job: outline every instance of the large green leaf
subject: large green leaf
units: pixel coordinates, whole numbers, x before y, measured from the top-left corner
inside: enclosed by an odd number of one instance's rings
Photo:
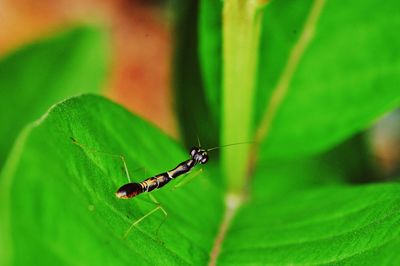
[[[3,170],[0,187],[0,252],[0,265],[13,261],[14,265],[38,264],[119,265],[125,264],[144,265],[205,265],[210,261],[209,255],[223,217],[223,189],[217,189],[215,180],[220,178],[215,158],[211,156],[199,178],[179,189],[171,191],[172,183],[153,193],[168,212],[168,218],[156,236],[157,228],[164,217],[159,211],[145,219],[124,239],[124,234],[132,222],[154,208],[143,194],[132,200],[121,200],[114,197],[115,190],[126,181],[120,160],[89,150],[94,149],[125,156],[131,175],[136,180],[165,171],[189,156],[182,148],[160,131],[117,105],[97,96],[82,96],[57,104],[40,120],[22,132]],[[330,177],[337,179],[327,165],[310,160],[286,164],[287,168],[261,161],[256,171],[251,200],[240,207],[237,214],[222,243],[221,253],[216,260],[220,265],[242,264],[246,265],[334,263],[349,262],[360,264],[367,262],[398,262],[400,205],[399,185],[374,185],[351,187],[342,185],[328,186]],[[319,188],[307,189],[308,185],[293,190],[297,177],[301,180],[320,180]],[[83,148],[72,143],[71,136],[88,147]],[[278,178],[288,185],[273,186]],[[133,171],[139,167],[145,167],[146,176],[141,170]]]
[[[322,7],[320,18],[317,22],[315,35],[302,56],[290,81],[289,90],[274,120],[269,137],[264,143],[265,156],[291,156],[316,152],[327,148],[368,126],[376,119],[384,113],[400,105],[400,92],[397,85],[400,81],[400,59],[397,47],[400,45],[400,36],[394,32],[400,25],[400,16],[397,11],[398,1],[385,1],[385,3],[371,1],[349,1],[345,8],[340,1],[327,1]],[[314,1],[313,8],[319,1]],[[375,11],[368,15],[370,10]],[[260,68],[261,74],[264,68]]]
[[[263,141],[261,158],[291,157],[316,153],[331,147],[370,125],[372,121],[400,104],[400,95],[397,85],[400,81],[400,62],[397,48],[400,44],[400,38],[396,31],[400,24],[400,17],[397,11],[398,3],[392,0],[383,3],[372,0],[347,2],[345,7],[340,1],[291,1],[272,1],[265,7],[264,14],[259,55],[258,78],[254,121],[257,129],[270,103],[271,97],[280,85],[288,83],[287,91],[281,101],[278,101],[277,113],[272,115],[272,125],[268,122],[268,139]],[[202,4],[200,53],[207,96],[211,105],[218,105],[221,98],[221,73],[217,68],[221,66],[221,43],[220,28],[224,22],[219,23],[218,16],[222,16],[220,2],[203,0]],[[315,33],[302,51],[295,56],[291,54],[315,26]],[[294,69],[293,74],[285,75],[285,69]],[[322,6],[321,13],[311,12]],[[211,108],[215,112],[219,112],[219,108]],[[223,40],[224,44],[233,40]],[[239,125],[241,119],[237,117]],[[299,60],[294,59],[297,55]]]
[[[202,264],[207,259],[222,211],[221,193],[207,179],[208,171],[202,174],[203,178],[197,182],[173,191],[167,187],[153,193],[168,211],[168,218],[156,237],[156,229],[164,217],[160,211],[144,221],[123,240],[123,235],[133,222],[155,207],[149,203],[146,194],[135,200],[122,200],[115,198],[114,191],[128,180],[121,169],[123,162],[110,156],[91,152],[92,149],[124,155],[131,170],[143,166],[148,176],[166,171],[187,158],[188,154],[159,130],[136,117],[117,105],[95,96],[85,96],[72,99],[57,105],[37,123],[27,129],[20,138],[2,174],[1,196],[2,244],[0,250],[8,253],[0,255],[0,264],[5,265],[5,259],[12,259],[15,265],[48,264],[108,265],[120,265],[132,263],[136,265],[187,264]],[[130,171],[136,182],[144,178],[143,171]],[[84,149],[72,143],[71,137],[91,148]]]
[[[53,103],[72,95],[83,92],[92,92],[97,91],[102,87],[108,63],[108,45],[105,33],[102,29],[88,26],[79,26],[52,37],[34,42],[6,56],[0,60],[0,112],[8,115],[0,115],[0,122],[2,126],[0,132],[0,169],[18,132],[28,123],[36,119],[50,107]]]
[[[287,195],[275,201],[269,202],[255,200],[242,208],[236,217],[227,235],[220,258],[220,265],[320,265],[324,264],[341,265],[397,265],[400,260],[398,250],[400,246],[400,199],[399,195],[400,185],[375,185],[370,186],[347,188],[343,187],[319,189],[296,194]]]

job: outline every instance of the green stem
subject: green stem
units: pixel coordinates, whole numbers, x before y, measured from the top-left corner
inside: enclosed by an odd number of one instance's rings
[[[262,13],[261,8],[267,1],[258,0],[225,0],[223,10],[223,85],[222,120],[221,143],[226,144],[245,141],[251,141],[253,137],[252,127],[253,109],[253,102],[257,72],[258,47],[259,43]],[[222,168],[227,179],[228,187],[229,192],[237,194],[242,192],[245,184],[250,145],[241,145],[239,146],[222,150]]]

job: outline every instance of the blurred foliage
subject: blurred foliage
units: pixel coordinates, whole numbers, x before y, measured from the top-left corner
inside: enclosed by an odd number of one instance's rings
[[[275,158],[279,157],[284,158],[314,154],[328,149],[354,133],[370,126],[372,121],[400,104],[400,95],[398,91],[400,62],[397,48],[400,44],[400,39],[396,33],[400,23],[396,1],[387,1],[383,4],[375,1],[350,1],[345,10],[340,2],[327,1],[317,25],[314,38],[302,57],[290,82],[289,91],[275,118],[268,139],[263,143],[261,157]],[[302,32],[304,24],[314,1],[273,1],[265,7],[259,57],[258,80],[254,121],[257,128],[272,93],[280,79],[294,45]],[[221,106],[221,73],[215,66],[221,66],[221,20],[217,20],[222,11],[220,1],[203,1],[201,28],[210,27],[209,31],[204,30],[200,38],[203,76],[206,81],[206,90],[210,105]],[[219,117],[220,108],[211,108]],[[373,14],[368,15],[370,10],[374,10]]]
[[[218,142],[218,137],[217,130],[218,124],[216,120],[212,119],[211,114],[208,108],[203,90],[204,86],[200,71],[200,64],[198,54],[199,45],[198,42],[198,31],[197,26],[199,9],[198,6],[198,1],[186,1],[174,0],[174,6],[176,19],[175,28],[176,35],[175,40],[174,69],[174,83],[177,115],[180,122],[180,130],[185,144],[188,148],[197,142],[198,137],[202,143],[207,143],[208,146],[215,146]]]
[[[303,28],[312,8],[319,3],[326,3],[315,26],[316,32],[310,44],[304,52],[288,84],[288,92],[280,106],[269,132],[262,140],[257,163],[243,188],[248,197],[238,209],[221,244],[221,252],[216,260],[220,265],[311,264],[397,265],[400,261],[397,251],[400,247],[400,207],[399,184],[358,184],[377,180],[362,131],[383,114],[399,106],[400,94],[397,88],[400,69],[398,50],[400,36],[395,34],[400,22],[396,2],[352,1],[344,5],[336,1],[291,1],[273,1],[264,8],[259,56],[254,113],[254,130],[258,130],[266,109],[291,55],[291,51],[304,33]],[[0,265],[40,264],[153,265],[206,265],[210,260],[210,254],[223,219],[224,208],[223,199],[226,195],[221,167],[213,152],[201,176],[181,189],[171,191],[168,187],[152,192],[168,212],[168,218],[157,235],[157,227],[163,219],[162,213],[157,212],[144,220],[123,239],[124,234],[132,223],[156,207],[146,202],[146,194],[129,201],[116,199],[113,192],[126,181],[121,161],[90,151],[94,149],[126,156],[129,169],[145,166],[148,177],[169,169],[188,157],[184,148],[145,121],[102,97],[85,95],[69,99],[54,106],[40,120],[23,129],[0,176],[0,222]],[[177,27],[175,82],[177,89],[176,103],[186,144],[196,144],[196,134],[206,144],[215,143],[224,131],[241,130],[243,117],[237,116],[236,128],[226,128],[219,122],[225,118],[221,106],[227,102],[240,104],[240,99],[225,98],[221,91],[224,56],[221,24],[221,2],[205,1],[176,5]],[[53,77],[55,84],[65,84],[65,75]],[[90,147],[86,149],[73,144],[71,137]],[[145,177],[134,172],[134,180],[139,181]],[[227,167],[239,167],[232,157],[227,157],[233,163]],[[238,147],[230,147],[232,151],[238,152]],[[43,84],[44,89],[55,85]]]
[[[105,32],[101,28],[85,26],[78,26],[42,40],[38,40],[7,55],[0,60],[0,112],[5,115],[0,116],[0,122],[4,125],[0,130],[0,169],[14,141],[20,130],[28,123],[37,119],[53,104],[67,97],[78,93],[99,91],[104,83],[108,65],[108,44]]]

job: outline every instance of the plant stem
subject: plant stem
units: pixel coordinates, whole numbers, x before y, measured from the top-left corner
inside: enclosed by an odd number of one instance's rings
[[[221,143],[224,144],[247,141],[251,141],[253,137],[252,127],[253,107],[253,102],[257,72],[257,66],[258,50],[262,13],[261,9],[267,1],[263,0],[225,0],[223,8],[223,90]],[[228,187],[229,192],[238,194],[242,192],[245,184],[250,145],[242,145],[227,149],[223,149],[221,154],[222,168],[227,179]]]

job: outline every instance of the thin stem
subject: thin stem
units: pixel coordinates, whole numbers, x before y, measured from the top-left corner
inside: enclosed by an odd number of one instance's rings
[[[253,134],[251,127],[253,112],[253,102],[257,69],[258,48],[259,42],[262,13],[260,9],[266,1],[230,0],[224,1],[223,14],[223,90],[221,143],[232,143],[240,141],[247,141],[252,140]],[[228,187],[228,191],[235,193],[242,193],[244,185],[249,154],[249,146],[245,145],[232,149],[226,149],[222,150],[222,168],[227,179]]]

